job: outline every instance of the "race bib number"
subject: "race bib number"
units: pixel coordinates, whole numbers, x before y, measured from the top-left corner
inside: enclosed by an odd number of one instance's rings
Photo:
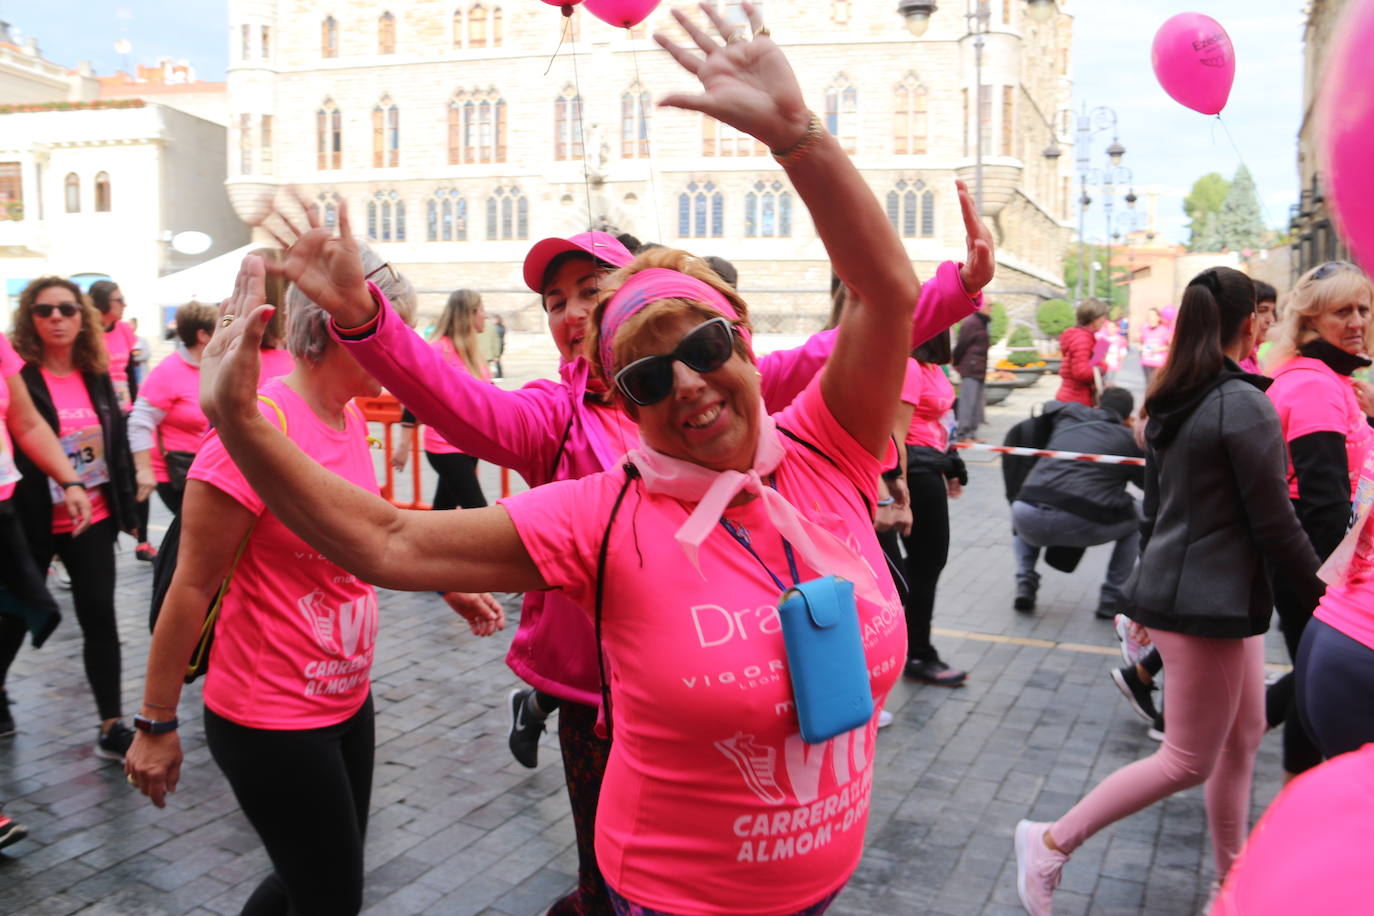
[[[13,454],[5,445],[4,441],[0,438],[0,487],[19,481],[22,476],[14,460]]]
[[[1330,587],[1344,587],[1348,579],[1351,565],[1355,558],[1363,531],[1374,503],[1374,450],[1371,450],[1365,461],[1352,504],[1351,514],[1346,535],[1317,572],[1318,577]]]
[[[62,447],[76,470],[77,478],[88,490],[109,482],[103,446],[103,436],[101,427],[97,425],[84,428],[61,437]],[[50,479],[49,484],[54,503],[62,503],[65,499],[63,489]]]

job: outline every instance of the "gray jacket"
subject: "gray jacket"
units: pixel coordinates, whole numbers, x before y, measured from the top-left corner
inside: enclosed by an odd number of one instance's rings
[[[1053,506],[1094,522],[1108,525],[1136,518],[1135,502],[1126,491],[1127,484],[1133,482],[1143,487],[1143,467],[1068,460],[1040,459],[1016,495],[1018,500]],[[1051,401],[1044,406],[1045,415],[1053,415],[1053,427],[1047,449],[1136,457],[1142,454],[1123,418],[1109,409],[1088,407],[1076,402]]]
[[[1202,637],[1241,638],[1266,632],[1272,610],[1272,597],[1265,562],[1282,571],[1312,606],[1323,590],[1315,575],[1319,562],[1289,500],[1284,445],[1279,417],[1256,377],[1243,373],[1230,361],[1214,385],[1170,411],[1157,411],[1147,426],[1147,457],[1141,558],[1124,589],[1131,617],[1145,626]]]

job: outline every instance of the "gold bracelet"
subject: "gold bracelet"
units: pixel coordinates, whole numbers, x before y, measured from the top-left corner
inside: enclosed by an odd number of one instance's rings
[[[774,158],[779,164],[787,165],[802,159],[810,149],[826,132],[820,118],[812,111],[806,132],[800,140],[788,149],[783,151],[771,151]]]

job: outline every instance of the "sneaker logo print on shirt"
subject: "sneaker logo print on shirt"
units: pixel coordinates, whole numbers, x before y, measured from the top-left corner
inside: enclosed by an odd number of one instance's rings
[[[322,591],[317,589],[298,599],[296,603],[317,643],[323,651],[337,657],[349,658],[361,651],[367,651],[374,645],[378,629],[378,611],[375,595],[369,594],[357,600],[342,602],[336,609],[328,604]]]

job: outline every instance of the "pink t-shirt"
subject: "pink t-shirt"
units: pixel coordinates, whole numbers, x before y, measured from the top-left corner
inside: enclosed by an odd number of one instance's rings
[[[440,354],[446,364],[467,371],[467,365],[447,337],[441,337],[429,343],[431,347]],[[430,427],[425,426],[423,438],[423,447],[426,452],[441,454],[461,453],[461,451],[451,445]],[[475,376],[485,381],[491,382],[491,374],[489,368],[484,362],[481,366],[481,375]]]
[[[726,511],[725,517],[752,534],[757,560],[720,525],[702,542],[698,575],[672,537],[689,509],[682,501],[645,492],[633,484],[613,524],[603,607],[604,646],[611,665],[614,736],[596,822],[596,857],[609,884],[637,904],[687,916],[726,912],[743,916],[780,916],[817,902],[845,883],[861,856],[872,787],[876,721],[813,747],[800,736],[777,611],[778,589],[759,561],[785,582],[789,575],[782,543],[757,499]],[[834,420],[814,381],[776,421],[838,462],[838,467],[785,437],[786,456],[774,475],[777,489],[808,517],[855,543],[878,574],[884,605],[857,602],[876,707],[880,708],[901,670],[906,649],[904,615],[859,492],[874,500],[880,464]],[[553,482],[502,501],[544,579],[592,614],[598,553],[624,473],[619,468],[572,481]],[[798,559],[802,582],[819,575]]]
[[[1335,432],[1346,438],[1347,460],[1352,496],[1366,455],[1374,441],[1374,429],[1370,428],[1355,396],[1351,380],[1341,376],[1320,360],[1299,356],[1278,367],[1274,373],[1274,381],[1267,392],[1279,415],[1286,443],[1290,443],[1303,436],[1318,432]],[[1298,484],[1290,456],[1287,471],[1291,498],[1298,499]]]
[[[1141,332],[1141,344],[1140,357],[1141,365],[1146,367],[1157,368],[1163,365],[1166,360],[1172,336],[1172,330],[1169,325],[1162,323],[1152,327],[1147,325]]]
[[[132,408],[132,400],[128,369],[132,351],[137,345],[135,332],[127,322],[120,320],[104,333],[104,340],[110,358],[109,372],[120,408],[127,413]]]
[[[14,446],[8,431],[8,413],[10,400],[8,381],[23,369],[23,361],[14,350],[4,334],[0,332],[0,502],[10,499],[20,476],[14,458]]]
[[[260,350],[260,372],[259,383],[260,387],[272,379],[288,375],[294,370],[295,362],[289,351],[283,348],[269,348]]]
[[[88,484],[87,489],[92,508],[91,524],[95,524],[109,517],[103,485],[94,483],[101,478],[107,483],[103,433],[98,415],[94,409],[81,371],[74,371],[65,376],[56,376],[43,367],[41,374],[50,394],[59,419],[59,434],[64,450],[78,471],[81,479]],[[58,534],[72,531],[75,525],[63,502],[54,500],[52,533]]]
[[[1342,586],[1329,585],[1313,615],[1369,648],[1374,649],[1374,518],[1367,518],[1360,533]],[[1352,516],[1357,514],[1361,503],[1374,498],[1374,450],[1369,450],[1361,465],[1356,468],[1357,479]]]
[[[268,511],[228,455],[213,431],[205,440],[187,476],[222,490],[258,517],[222,605],[203,693],[208,709],[246,727],[278,730],[320,728],[345,720],[360,707],[367,695],[379,616],[374,588],[353,577],[301,540]],[[378,490],[363,421],[353,409],[345,412],[345,429],[331,429],[281,380],[271,381],[260,390],[285,413],[287,436],[327,470],[375,494]],[[259,408],[272,425],[280,427],[276,412],[265,402]]]
[[[641,446],[638,424],[622,410],[614,406],[588,403],[589,412],[600,424],[608,444],[617,457]]]
[[[149,374],[140,388],[139,396],[166,414],[158,427],[151,453],[151,461],[156,480],[161,483],[169,482],[165,460],[158,444],[158,435],[167,450],[196,452],[210,425],[199,406],[199,367],[189,363],[181,352],[176,352],[162,360]]]
[[[948,431],[942,420],[955,400],[955,391],[939,365],[923,364],[914,359],[909,359],[900,398],[902,402],[913,405],[913,412],[905,443],[909,445],[924,446],[943,451],[948,448]]]

